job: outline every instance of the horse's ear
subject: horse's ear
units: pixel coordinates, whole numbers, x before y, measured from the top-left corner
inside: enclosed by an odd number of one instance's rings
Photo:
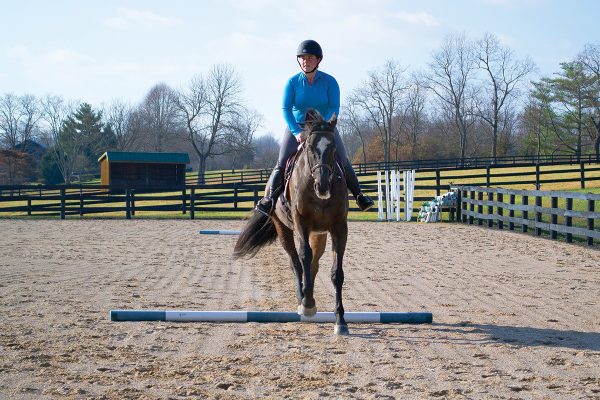
[[[334,128],[336,127],[337,121],[337,116],[335,112],[334,112],[332,116],[329,120],[328,123]]]

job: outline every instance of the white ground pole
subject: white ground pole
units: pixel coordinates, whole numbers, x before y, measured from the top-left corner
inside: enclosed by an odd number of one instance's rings
[[[381,175],[381,171],[377,171],[377,177],[378,197],[378,219],[380,221],[384,221],[383,203],[382,182],[381,181],[382,176]]]
[[[219,235],[238,235],[242,232],[238,230],[200,230],[199,232],[200,234]]]
[[[111,310],[109,316],[111,321],[161,321],[184,322],[247,322],[275,323],[296,322],[331,323],[335,322],[335,312],[318,312],[314,317],[307,317],[299,315],[295,312],[259,311],[183,311],[153,310]],[[432,313],[424,312],[347,312],[343,314],[347,323],[398,323],[417,324],[432,323]]]

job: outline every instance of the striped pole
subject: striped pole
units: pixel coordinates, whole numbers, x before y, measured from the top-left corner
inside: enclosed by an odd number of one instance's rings
[[[380,221],[384,221],[383,203],[382,180],[381,182],[382,176],[381,171],[377,171],[377,175],[378,197],[378,219]]]
[[[200,230],[199,233],[201,234],[216,235],[220,234],[221,235],[238,235],[242,232],[238,230]]]
[[[391,222],[392,218],[392,206],[391,202],[390,183],[390,172],[389,170],[385,170],[385,193],[386,215],[386,220]]]
[[[293,312],[261,311],[177,311],[155,310],[110,310],[110,321],[162,321],[185,322],[248,322],[275,323],[298,322],[329,323],[334,323],[336,320],[334,312],[318,312],[315,316],[305,317]],[[347,312],[343,315],[348,323],[396,323],[417,324],[432,323],[432,313],[424,312]]]

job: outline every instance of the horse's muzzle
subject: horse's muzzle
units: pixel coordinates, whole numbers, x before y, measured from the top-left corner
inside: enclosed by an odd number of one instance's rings
[[[330,186],[329,184],[319,184],[315,182],[314,189],[316,194],[319,199],[326,200],[330,198],[331,197]]]

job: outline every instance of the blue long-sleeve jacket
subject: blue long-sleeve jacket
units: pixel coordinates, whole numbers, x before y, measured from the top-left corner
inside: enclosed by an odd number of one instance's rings
[[[318,70],[312,84],[309,84],[308,80],[303,72],[297,74],[290,78],[286,84],[283,99],[283,112],[285,120],[291,132],[296,136],[304,130],[298,125],[304,123],[305,116],[307,109],[312,108],[316,109],[327,121],[335,114],[339,116],[340,102],[340,91],[339,86],[334,77]]]

